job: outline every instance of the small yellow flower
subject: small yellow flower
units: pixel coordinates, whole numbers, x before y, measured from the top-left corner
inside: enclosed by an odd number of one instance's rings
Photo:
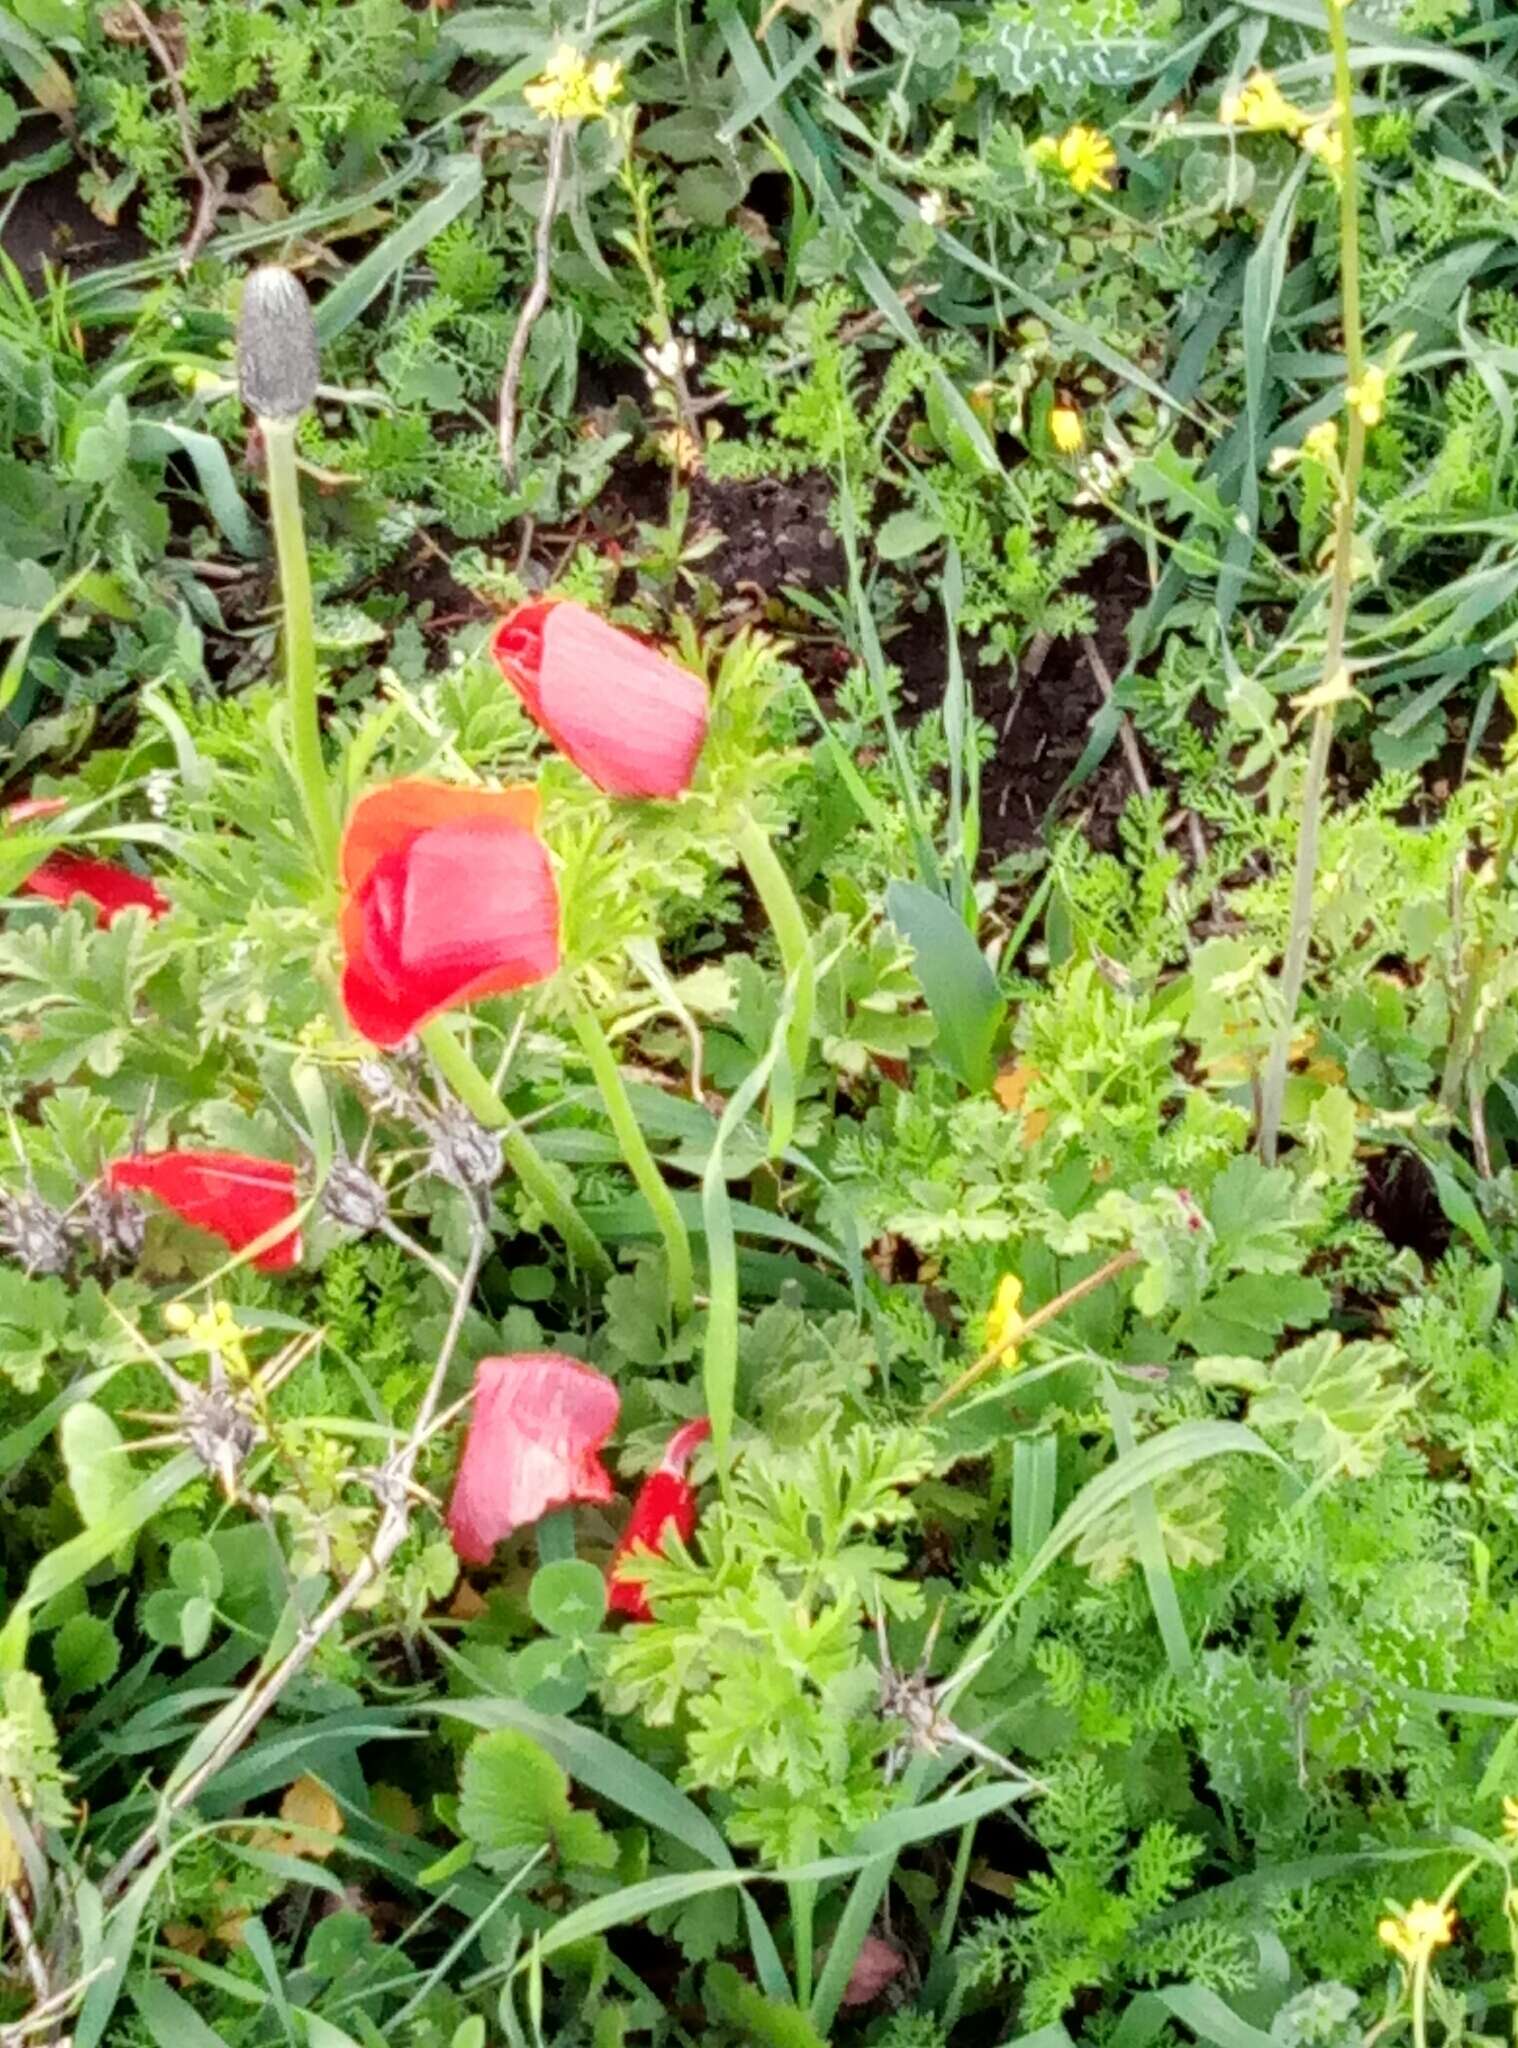
[[[562,44],[554,52],[541,76],[524,87],[523,96],[528,106],[543,118],[561,120],[593,119],[603,117],[621,89],[621,64],[605,59],[591,65],[575,46]]]
[[[164,1310],[164,1323],[171,1331],[181,1334],[188,1333],[196,1321],[195,1311],[188,1303],[180,1301],[168,1304]]]
[[[215,1298],[204,1312],[197,1312],[186,1302],[172,1302],[164,1309],[164,1322],[170,1330],[187,1338],[192,1349],[218,1353],[232,1373],[246,1375],[250,1370],[245,1350],[246,1334],[237,1321],[232,1305],[225,1299]]]
[[[1034,163],[1042,167],[1057,168],[1066,178],[1075,191],[1083,194],[1093,189],[1111,190],[1111,174],[1118,162],[1113,145],[1104,133],[1088,126],[1076,124],[1060,137],[1044,137],[1034,144],[1030,153]]]
[[[1345,146],[1342,128],[1336,114],[1331,113],[1311,122],[1302,133],[1300,138],[1302,148],[1321,162],[1328,170],[1336,175],[1343,169],[1345,158]]]
[[[1085,433],[1081,413],[1072,403],[1060,402],[1053,407],[1049,416],[1049,429],[1056,447],[1063,453],[1069,455],[1079,454],[1085,444]]]
[[[1360,379],[1349,387],[1346,395],[1349,403],[1364,424],[1369,428],[1379,425],[1384,417],[1388,388],[1386,371],[1375,364],[1366,367]]]
[[[1225,95],[1220,104],[1219,117],[1223,125],[1247,127],[1258,132],[1282,132],[1296,137],[1306,125],[1308,117],[1285,97],[1273,75],[1268,70],[1256,69],[1239,90]]]
[[[1018,1342],[1023,1328],[1023,1317],[1018,1313],[1023,1290],[1021,1279],[1009,1274],[1001,1279],[993,1305],[987,1317],[986,1332],[987,1349],[1002,1352],[1002,1362],[1009,1370],[1016,1367]]]
[[[1504,1836],[1510,1840],[1518,1839],[1518,1798],[1508,1795],[1503,1798],[1503,1812],[1502,1829]]]
[[[1411,1968],[1426,1965],[1435,1949],[1449,1944],[1453,1938],[1455,1916],[1453,1908],[1419,1899],[1408,1908],[1382,1920],[1377,1927],[1378,1938]]]
[[[1336,456],[1338,445],[1338,424],[1332,420],[1324,420],[1315,425],[1304,438],[1302,451],[1305,456],[1321,463],[1330,463]]]

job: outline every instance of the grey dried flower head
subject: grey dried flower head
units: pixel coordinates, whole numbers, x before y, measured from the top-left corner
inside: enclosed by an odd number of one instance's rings
[[[72,1215],[71,1222],[74,1237],[102,1259],[125,1264],[135,1263],[143,1248],[146,1226],[145,1211],[130,1191],[112,1189],[98,1181],[85,1191]]]
[[[389,1212],[385,1189],[361,1166],[350,1159],[338,1159],[333,1165],[323,1188],[321,1200],[324,1211],[340,1224],[367,1233],[379,1229]]]
[[[366,1058],[358,1063],[355,1073],[358,1088],[376,1114],[400,1116],[410,1112],[414,1104],[414,1095],[405,1077],[384,1060],[377,1058]]]
[[[428,1167],[434,1174],[460,1189],[489,1188],[499,1179],[503,1165],[503,1148],[500,1136],[479,1123],[459,1105],[444,1106],[431,1123]]]
[[[0,1245],[13,1253],[28,1275],[57,1275],[67,1270],[72,1258],[72,1242],[68,1223],[63,1214],[33,1190],[19,1195],[0,1190]]]
[[[268,264],[253,271],[244,284],[237,334],[238,379],[243,402],[262,420],[294,420],[313,402],[320,374],[318,341],[309,300],[297,276],[281,266]]]

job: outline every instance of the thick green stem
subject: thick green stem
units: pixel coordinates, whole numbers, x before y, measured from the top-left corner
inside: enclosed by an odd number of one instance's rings
[[[564,1192],[548,1166],[459,1041],[448,1019],[437,1017],[424,1026],[419,1035],[443,1080],[479,1123],[501,1133],[504,1156],[524,1188],[543,1211],[581,1267],[603,1278],[614,1270],[604,1248]]]
[[[1265,1165],[1275,1164],[1291,1050],[1310,944],[1320,829],[1337,704],[1345,693],[1344,654],[1350,595],[1354,576],[1354,539],[1359,485],[1364,461],[1366,425],[1359,406],[1352,401],[1336,518],[1329,615],[1322,670],[1321,701],[1314,715],[1297,846],[1289,934],[1278,986],[1278,1015],[1261,1091],[1259,1149]],[[1327,13],[1334,53],[1336,113],[1344,151],[1340,178],[1341,296],[1348,384],[1352,392],[1363,378],[1365,366],[1360,290],[1359,180],[1352,100],[1353,82],[1343,0],[1328,0]]]
[[[596,1015],[576,1000],[571,1017],[628,1168],[653,1213],[665,1245],[671,1307],[678,1322],[689,1317],[693,1304],[693,1266],[688,1232],[672,1194],[641,1130],[614,1054]]]
[[[312,589],[299,494],[295,453],[296,419],[260,420],[265,449],[269,510],[274,534],[283,604],[283,629],[287,671],[287,695],[294,766],[310,835],[324,876],[330,879],[336,875],[338,858],[338,826],[322,751]]]
[[[805,1072],[815,1009],[815,970],[810,936],[799,901],[766,832],[749,817],[735,834],[735,845],[771,924],[787,979],[794,992],[794,1007],[787,1032],[783,1070],[778,1066],[770,1087],[771,1150],[778,1155],[789,1143],[794,1129],[797,1092]]]

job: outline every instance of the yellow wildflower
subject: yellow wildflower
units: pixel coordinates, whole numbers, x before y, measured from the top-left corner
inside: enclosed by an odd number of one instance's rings
[[[230,1302],[218,1298],[211,1301],[206,1311],[198,1313],[189,1303],[181,1301],[168,1304],[164,1311],[164,1323],[174,1333],[184,1336],[193,1349],[218,1353],[231,1370],[245,1374],[250,1371],[245,1351],[246,1334],[237,1321]]]
[[[1348,402],[1366,426],[1370,429],[1380,424],[1384,416],[1388,387],[1387,373],[1377,365],[1366,366],[1359,380],[1349,386],[1347,393]]]
[[[1024,1328],[1019,1309],[1023,1289],[1021,1280],[1015,1275],[1008,1274],[1001,1279],[993,1305],[987,1317],[986,1333],[987,1349],[1002,1352],[1002,1361],[1010,1370],[1016,1366],[1018,1341]]]
[[[1295,136],[1306,126],[1308,117],[1285,97],[1273,75],[1267,70],[1255,69],[1240,89],[1225,95],[1220,104],[1219,117],[1224,125],[1246,127],[1259,132],[1280,132]]]
[[[1338,441],[1338,427],[1334,420],[1323,420],[1309,430],[1303,441],[1303,455],[1321,463],[1330,463],[1337,453]]]
[[[1426,1965],[1434,1950],[1452,1942],[1456,1915],[1451,1907],[1419,1899],[1410,1907],[1382,1920],[1377,1927],[1378,1938],[1410,1967]]]
[[[1511,1840],[1518,1839],[1518,1798],[1508,1795],[1503,1798],[1503,1810],[1502,1831],[1505,1837]]]
[[[552,54],[541,76],[524,87],[523,96],[528,106],[543,118],[561,120],[593,119],[603,117],[621,89],[621,65],[606,59],[592,64],[572,45],[562,44]]]
[[[1057,449],[1068,455],[1078,454],[1085,445],[1085,434],[1081,413],[1072,403],[1062,401],[1053,407],[1049,416],[1050,433]]]
[[[1331,113],[1311,122],[1302,133],[1300,138],[1302,148],[1321,162],[1330,172],[1337,174],[1342,170],[1345,160],[1345,146],[1343,132],[1336,113]]]
[[[1100,131],[1077,123],[1058,138],[1045,136],[1033,145],[1031,155],[1036,165],[1059,170],[1076,192],[1084,194],[1092,189],[1111,190],[1111,174],[1117,165],[1116,152],[1107,136]]]

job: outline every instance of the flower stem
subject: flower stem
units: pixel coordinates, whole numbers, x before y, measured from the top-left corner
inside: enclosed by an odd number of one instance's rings
[[[692,1313],[694,1284],[689,1235],[673,1196],[639,1126],[617,1059],[594,1012],[576,999],[571,1018],[604,1103],[625,1162],[654,1216],[664,1240],[671,1305],[676,1321],[684,1321]]]
[[[950,1404],[988,1373],[1010,1351],[1014,1351],[1032,1334],[1109,1281],[1139,1262],[1140,1253],[1131,1247],[1115,1255],[1096,1270],[1077,1281],[1026,1319],[1017,1319],[1012,1333],[991,1347],[953,1383],[939,1394],[922,1412],[925,1420]]]
[[[815,969],[809,931],[799,901],[765,830],[747,816],[735,834],[735,846],[771,924],[788,982],[794,989],[794,1007],[786,1036],[785,1059],[775,1067],[770,1096],[771,1150],[776,1155],[788,1146],[794,1129],[797,1091],[805,1072],[815,1009]]]
[[[1352,402],[1336,518],[1329,615],[1322,671],[1322,698],[1314,718],[1302,799],[1288,940],[1278,985],[1278,1016],[1262,1086],[1259,1131],[1259,1154],[1267,1166],[1275,1164],[1292,1042],[1309,952],[1320,832],[1354,568],[1354,540],[1358,494],[1365,453],[1366,422]],[[1328,0],[1326,9],[1333,48],[1336,114],[1344,151],[1339,190],[1341,235],[1341,297],[1348,385],[1351,389],[1361,381],[1365,367],[1360,288],[1359,181],[1352,98],[1353,82],[1343,0]]]
[[[296,419],[262,419],[259,423],[265,447],[268,500],[275,541],[283,605],[288,704],[295,771],[307,824],[324,877],[331,879],[337,872],[338,828],[321,745],[313,600],[295,457]]]
[[[526,1134],[522,1131],[444,1017],[436,1017],[423,1026],[419,1035],[443,1080],[481,1125],[501,1133],[504,1156],[525,1189],[543,1211],[582,1268],[603,1278],[613,1271],[609,1257]]]

